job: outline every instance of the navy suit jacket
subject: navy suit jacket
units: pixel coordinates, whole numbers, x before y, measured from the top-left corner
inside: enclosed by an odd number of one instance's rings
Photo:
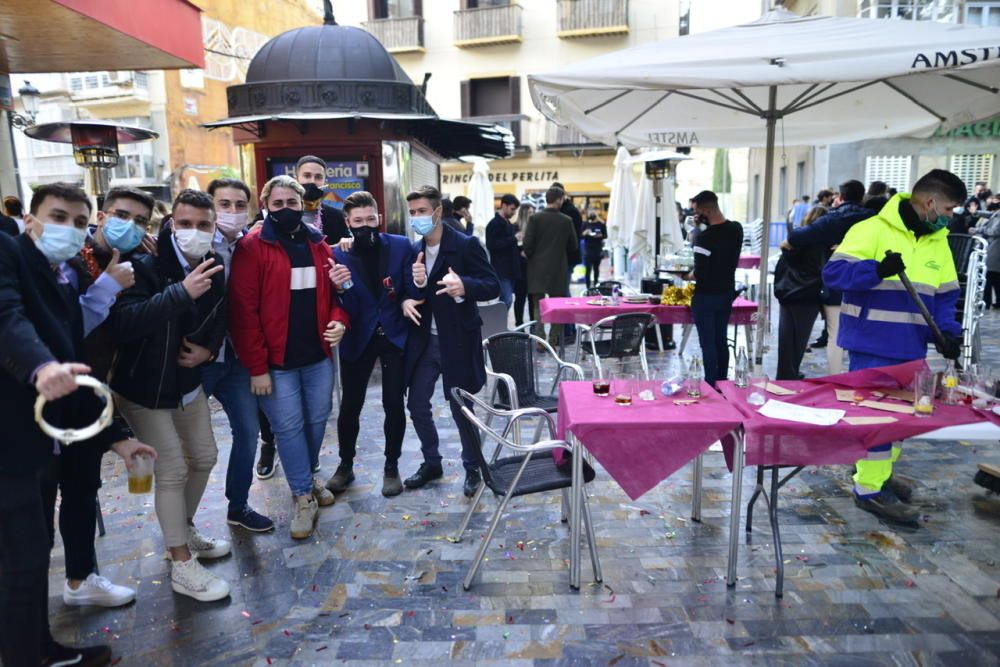
[[[443,230],[438,257],[434,267],[427,267],[430,273],[426,287],[421,290],[414,287],[410,280],[411,296],[427,299],[419,308],[421,316],[420,327],[411,324],[405,357],[406,379],[408,385],[417,361],[429,342],[431,318],[433,314],[438,334],[442,375],[445,391],[458,387],[474,393],[481,389],[486,379],[482,343],[481,320],[476,302],[498,298],[500,293],[498,278],[477,238],[467,236],[442,223]],[[437,284],[450,268],[460,276],[465,288],[464,302],[458,304],[451,296],[435,294],[441,288]],[[425,251],[425,240],[420,240],[413,245],[414,256]]]
[[[376,297],[366,284],[368,277],[359,256],[335,247],[333,251],[337,262],[345,265],[351,270],[353,286],[340,295],[340,304],[351,316],[351,324],[339,347],[340,358],[346,361],[355,361],[361,356],[375,332],[377,325],[381,324],[389,341],[403,351],[405,347],[409,328],[401,310],[407,283],[412,283],[412,265],[414,258],[410,241],[404,236],[381,233],[382,244],[380,249],[379,284],[374,286]],[[387,277],[391,281],[392,293],[386,283]]]
[[[498,212],[487,225],[485,232],[487,250],[489,251],[491,262],[499,278],[514,281],[520,279],[521,259],[514,226]]]

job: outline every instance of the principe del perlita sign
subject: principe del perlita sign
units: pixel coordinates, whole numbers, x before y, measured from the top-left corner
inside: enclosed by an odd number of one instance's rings
[[[559,170],[531,170],[509,169],[490,170],[488,176],[491,183],[528,184],[542,188],[547,188],[555,181],[559,181]],[[442,185],[448,185],[467,184],[471,180],[472,174],[471,169],[467,172],[450,174],[442,173]]]

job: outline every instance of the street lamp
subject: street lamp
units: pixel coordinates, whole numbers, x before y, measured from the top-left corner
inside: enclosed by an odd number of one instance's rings
[[[23,115],[11,110],[8,115],[9,121],[12,126],[22,129],[34,125],[39,108],[39,103],[41,94],[39,90],[33,86],[27,80],[18,91],[22,104],[25,113]]]

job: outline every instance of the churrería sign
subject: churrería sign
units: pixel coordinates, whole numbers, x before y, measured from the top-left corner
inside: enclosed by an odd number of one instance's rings
[[[973,123],[968,123],[946,131],[939,128],[933,137],[968,138],[986,138],[993,137],[1000,138],[1000,116],[995,118]]]
[[[499,183],[529,183],[546,187],[559,180],[559,170],[504,170],[491,171],[488,175],[490,182]],[[465,173],[451,174],[442,174],[442,185],[467,184],[473,177],[470,171]]]

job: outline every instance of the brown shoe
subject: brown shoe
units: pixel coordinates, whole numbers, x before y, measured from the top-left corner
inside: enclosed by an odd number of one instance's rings
[[[385,497],[392,497],[401,494],[403,490],[403,485],[398,472],[386,472],[384,474],[381,494]]]

